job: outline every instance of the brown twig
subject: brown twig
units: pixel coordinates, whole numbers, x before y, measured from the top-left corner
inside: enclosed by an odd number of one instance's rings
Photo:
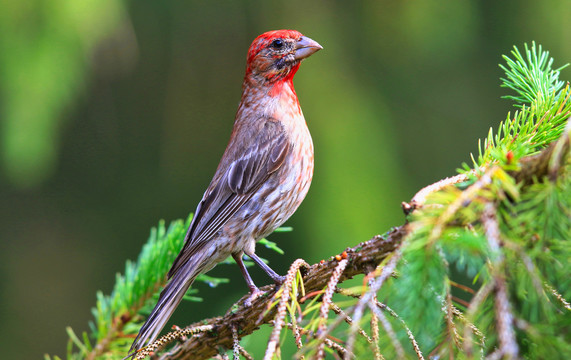
[[[379,320],[374,311],[373,311],[371,315],[370,325],[371,331],[371,335],[374,347],[375,360],[384,360],[384,356],[382,354],[380,350],[379,343],[379,323],[378,325]],[[379,303],[376,295],[371,299],[375,304]],[[368,282],[368,286],[372,285],[373,280],[371,277]]]
[[[331,310],[337,315],[343,318],[345,322],[349,325],[353,325],[354,321],[353,320],[349,315],[338,306],[335,304],[331,304]],[[373,344],[373,340],[366,332],[363,328],[359,327],[358,328],[358,332],[368,343]]]
[[[514,319],[508,297],[505,276],[503,272],[504,258],[501,246],[500,231],[495,208],[494,203],[487,203],[484,209],[482,220],[485,232],[491,251],[491,261],[493,268],[493,275],[496,285],[495,290],[496,294],[495,298],[496,318],[500,346],[499,350],[501,355],[508,359],[518,359],[519,348],[515,337],[514,324]]]
[[[458,334],[458,330],[454,321],[454,307],[452,303],[451,295],[449,289],[447,290],[443,306],[443,310],[445,314],[446,324],[447,326],[448,336],[452,338],[454,344],[459,348],[461,345],[460,335]],[[452,346],[452,342],[448,342],[450,349],[450,353],[453,354]]]
[[[565,156],[569,152],[571,131],[571,116],[567,121],[567,123],[560,138],[556,141],[552,142],[548,147],[536,155],[525,157],[520,160],[520,168],[516,171],[508,172],[518,183],[520,182],[528,186],[537,180],[547,175],[552,182],[556,178],[560,168],[565,163]]]
[[[465,190],[450,204],[445,209],[438,219],[429,236],[429,242],[433,242],[440,238],[441,235],[449,221],[460,209],[473,200],[482,189],[490,185],[496,171],[500,171],[499,166],[492,166],[491,168],[487,169],[485,173],[473,184]]]
[[[320,310],[319,322],[318,329],[318,334],[326,331],[327,321],[329,310],[332,305],[333,305],[331,300],[338,282],[348,262],[348,259],[342,259],[338,264],[330,278],[330,279],[327,285],[327,288],[322,298],[322,304]],[[323,342],[318,346],[316,358],[319,359],[323,359],[325,356],[325,352],[323,346]]]
[[[571,304],[554,288],[549,284],[546,281],[543,286],[556,298],[565,309],[571,311]]]
[[[389,338],[396,352],[398,359],[404,359],[406,358],[404,349],[397,336],[392,326],[386,317],[375,304],[368,303],[368,305],[371,310],[379,319],[381,324]]]
[[[387,312],[396,319],[400,321],[407,334],[408,337],[419,360],[424,360],[422,353],[416,339],[406,323],[393,309],[389,307],[385,304],[376,301],[376,306],[380,309]]]
[[[237,329],[234,327],[232,327],[233,347],[233,360],[239,360],[240,348],[240,341],[238,335]]]
[[[466,316],[467,322],[465,325],[464,334],[465,339],[463,343],[464,351],[469,358],[471,358],[473,354],[472,333],[473,332],[481,339],[479,344],[482,351],[485,345],[485,337],[476,327],[471,325],[475,316],[476,311],[479,310],[481,305],[486,299],[493,289],[494,285],[493,281],[490,281],[481,286],[472,299],[468,308],[466,312]]]
[[[354,325],[349,329],[351,330],[349,334],[346,347],[349,353],[353,353],[353,348],[357,327],[364,313],[365,309],[374,297],[384,283],[393,273],[402,255],[402,251],[395,251],[392,255],[391,259],[388,262],[383,268],[379,276],[373,280],[369,289],[360,299],[354,310]]]
[[[404,202],[401,204],[403,211],[407,214],[424,205],[427,197],[431,194],[441,190],[449,186],[464,182],[469,180],[469,176],[465,174],[461,174],[454,176],[443,179],[436,182],[423,188],[415,194],[409,203]],[[476,174],[476,170],[473,170],[469,173]]]
[[[307,263],[301,259],[297,259],[290,267],[286,276],[286,278],[280,289],[281,295],[274,320],[274,328],[270,336],[266,350],[264,360],[271,360],[276,350],[279,340],[279,335],[283,326],[285,323],[285,319],[287,308],[287,304],[290,298],[290,293],[298,270],[303,266],[307,266]]]
[[[375,360],[380,360],[384,359],[384,358],[380,351],[379,342],[380,337],[379,336],[379,332],[378,317],[373,313],[370,321],[371,335],[373,342],[374,348]]]

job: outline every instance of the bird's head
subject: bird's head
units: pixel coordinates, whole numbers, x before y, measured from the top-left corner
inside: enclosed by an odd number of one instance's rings
[[[311,39],[294,30],[276,30],[264,33],[256,38],[251,45],[248,52],[247,63],[246,78],[261,83],[272,83],[286,81],[291,81],[299,67],[300,61],[311,55],[323,47]]]

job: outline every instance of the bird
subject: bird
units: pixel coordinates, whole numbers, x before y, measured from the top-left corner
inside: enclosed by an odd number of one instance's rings
[[[294,88],[293,79],[303,60],[323,48],[320,44],[295,30],[276,30],[263,33],[254,39],[247,53],[246,68],[241,97],[229,142],[210,183],[197,207],[186,234],[184,244],[167,275],[168,281],[161,293],[155,306],[138,333],[129,352],[133,354],[155,340],[179,304],[196,277],[210,270],[218,263],[232,256],[238,265],[253,298],[259,295],[260,291],[254,283],[243,262],[244,254],[265,271],[276,284],[281,284],[285,278],[279,275],[254,253],[256,242],[270,234],[287,220],[298,208],[308,192],[313,177],[314,161],[313,143]]]

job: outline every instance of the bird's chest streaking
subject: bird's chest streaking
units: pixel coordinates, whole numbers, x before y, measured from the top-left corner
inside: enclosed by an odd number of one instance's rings
[[[225,237],[230,241],[231,247],[230,252],[242,251],[254,252],[255,242],[268,235],[285,222],[297,209],[305,197],[309,189],[313,174],[314,162],[314,152],[311,136],[293,88],[285,84],[280,96],[273,99],[264,108],[265,112],[263,121],[271,122],[284,128],[289,146],[289,150],[285,160],[280,168],[270,175],[267,181],[263,183],[250,200],[243,205],[234,218],[223,227],[221,237]],[[255,112],[261,109],[250,109]]]

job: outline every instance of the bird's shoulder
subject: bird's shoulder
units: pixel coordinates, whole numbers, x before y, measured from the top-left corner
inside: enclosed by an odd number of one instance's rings
[[[234,163],[255,157],[253,160],[257,160],[263,161],[273,151],[281,151],[275,148],[283,148],[289,141],[290,137],[283,123],[277,119],[273,117],[265,115],[258,115],[253,121],[236,121],[228,144],[213,178],[213,183],[217,183],[228,171]]]

